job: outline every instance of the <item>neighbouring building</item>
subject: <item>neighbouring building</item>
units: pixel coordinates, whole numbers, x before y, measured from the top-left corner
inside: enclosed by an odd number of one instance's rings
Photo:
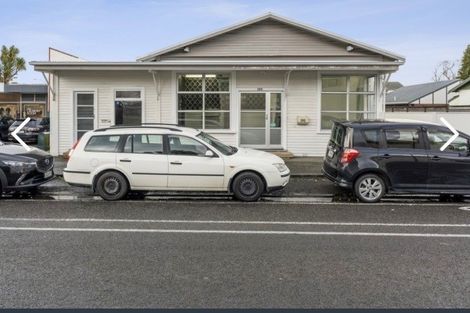
[[[48,116],[47,93],[47,85],[43,84],[7,84],[9,85],[0,84],[0,118],[4,116],[10,116],[13,118],[24,118],[28,117],[37,118],[42,118]]]
[[[398,89],[404,86],[399,82],[397,81],[390,81],[386,83],[386,92],[388,93]]]
[[[449,101],[450,110],[455,111],[470,111],[470,77],[461,82],[451,89],[450,88],[449,92],[452,96]]]
[[[452,88],[458,84],[458,80],[450,80],[446,81],[442,81],[406,86],[402,87],[387,93],[386,98],[386,110],[391,112],[412,111],[412,112],[419,111],[425,112],[440,111],[449,111],[449,102],[452,96],[448,94]]]
[[[35,69],[46,74],[51,92],[51,153],[57,155],[67,151],[80,136],[88,130],[115,125],[139,125],[143,123],[171,123],[203,129],[229,144],[262,149],[287,151],[297,156],[318,156],[324,154],[333,119],[350,120],[382,118],[385,110],[385,84],[389,76],[405,62],[403,56],[272,14],[267,14],[149,54],[131,62],[100,62],[86,61],[54,49],[48,61],[31,62]]]

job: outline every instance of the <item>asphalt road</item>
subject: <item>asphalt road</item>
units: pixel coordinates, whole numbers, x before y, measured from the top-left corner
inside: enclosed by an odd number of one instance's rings
[[[64,308],[146,308],[151,307],[180,308],[186,307],[207,308],[273,308],[304,307],[308,308],[470,307],[470,212],[458,209],[464,204],[434,204],[404,205],[389,203],[377,205],[264,202],[248,204],[230,201],[126,201],[115,203],[91,201],[0,200],[0,307],[9,308]]]

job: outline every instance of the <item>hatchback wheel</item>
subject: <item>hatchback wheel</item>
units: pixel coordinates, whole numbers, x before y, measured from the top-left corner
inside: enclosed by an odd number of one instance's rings
[[[104,199],[110,201],[119,200],[123,198],[127,195],[129,188],[126,178],[121,174],[117,172],[106,172],[99,177],[96,184],[96,190],[99,195]]]
[[[386,187],[383,179],[377,175],[373,174],[366,174],[357,179],[355,183],[354,188],[355,194],[360,201],[370,203],[378,202],[382,198],[385,193]]]
[[[232,187],[235,197],[239,200],[248,202],[257,201],[261,196],[265,190],[265,186],[260,176],[254,173],[249,172],[243,173],[239,175],[234,179]]]

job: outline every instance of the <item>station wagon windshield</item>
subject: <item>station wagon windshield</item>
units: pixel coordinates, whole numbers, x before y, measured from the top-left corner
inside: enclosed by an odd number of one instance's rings
[[[212,146],[225,155],[231,155],[237,152],[238,150],[237,148],[229,146],[223,143],[219,140],[208,134],[204,132],[201,132],[196,136]]]

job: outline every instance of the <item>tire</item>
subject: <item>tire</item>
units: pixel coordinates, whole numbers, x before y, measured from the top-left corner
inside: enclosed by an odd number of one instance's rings
[[[386,190],[386,185],[383,179],[379,176],[375,174],[366,174],[359,177],[356,181],[354,185],[354,191],[356,196],[361,202],[370,203],[375,203],[380,201],[385,194]]]
[[[96,190],[99,195],[105,200],[110,201],[114,201],[123,199],[128,193],[129,189],[129,185],[125,177],[120,173],[113,171],[109,171],[111,172],[106,172],[99,177],[96,183]]]
[[[235,177],[234,182],[233,180],[232,188],[235,198],[241,201],[248,202],[253,202],[259,200],[265,189],[265,185],[261,177],[255,173],[251,172],[245,172],[247,173],[242,173]]]

